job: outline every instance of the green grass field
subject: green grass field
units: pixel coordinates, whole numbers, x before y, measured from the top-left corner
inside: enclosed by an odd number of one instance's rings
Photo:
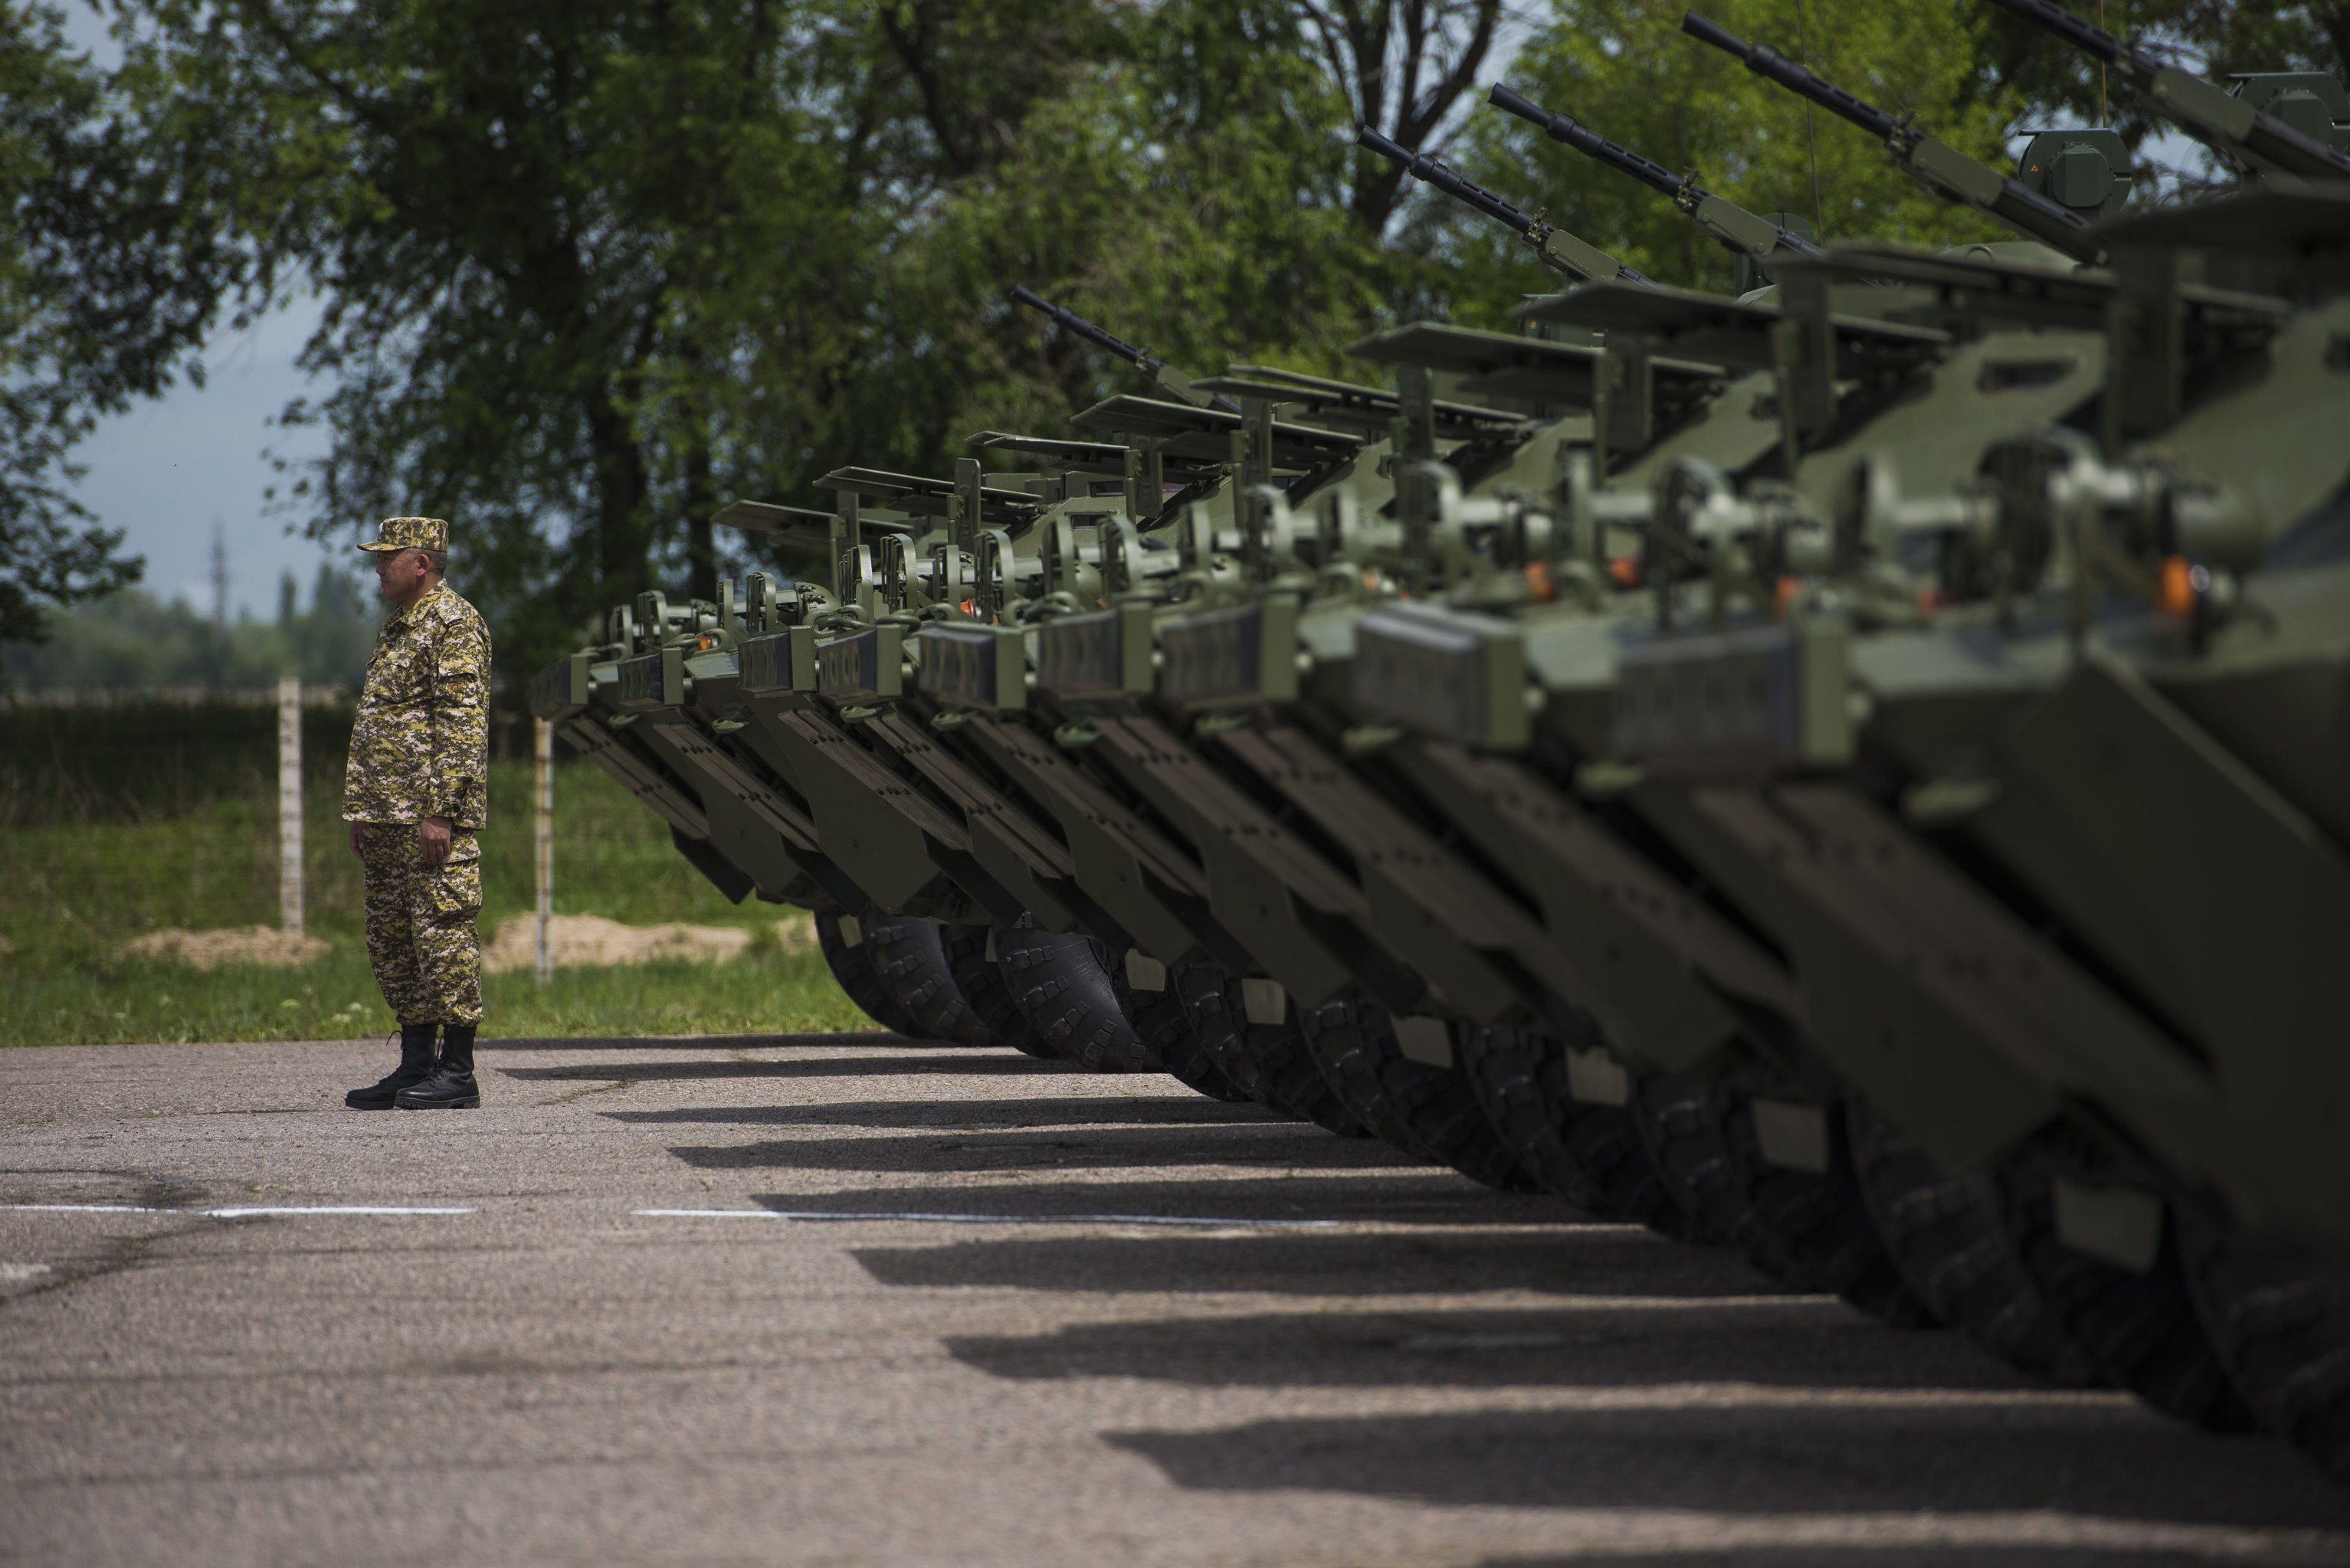
[[[123,956],[122,944],[148,930],[274,926],[278,919],[275,803],[251,789],[199,800],[184,811],[93,814],[10,825],[0,840],[0,1045],[155,1041],[359,1037],[394,1027],[369,973],[361,932],[360,876],[340,818],[339,753],[321,762],[314,753],[306,800],[307,930],[332,944],[325,957],[296,969],[229,964],[211,971]],[[784,950],[773,939],[774,923],[790,911],[753,900],[732,906],[674,851],[665,826],[593,767],[559,766],[556,787],[555,910],[642,924],[672,921],[754,928],[754,942],[743,957],[720,964],[672,961],[607,969],[561,969],[543,990],[529,972],[486,976],[487,1033],[509,1035],[803,1032],[874,1027],[841,993],[816,952]],[[490,826],[482,834],[484,943],[504,918],[533,908],[528,763],[493,764]]]

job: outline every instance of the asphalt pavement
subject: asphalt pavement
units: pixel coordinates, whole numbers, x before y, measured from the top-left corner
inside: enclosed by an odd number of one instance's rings
[[[1087,1075],[1016,1056],[870,1036],[484,1043],[481,1112],[354,1114],[340,1096],[390,1065],[383,1044],[26,1048],[0,1053],[0,1562],[35,1563],[1539,1564],[2057,1565],[2350,1561],[2350,1499],[2270,1440],[2193,1432],[2114,1394],[2036,1387],[1947,1333],[1891,1330],[1827,1298],[1786,1293],[1730,1257],[1586,1220],[1551,1199],[1499,1195],[1381,1147],[1191,1096],[1170,1078]]]

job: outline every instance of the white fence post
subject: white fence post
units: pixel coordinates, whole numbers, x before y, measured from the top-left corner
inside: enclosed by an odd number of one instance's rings
[[[552,877],[552,790],[553,726],[547,720],[536,718],[534,735],[535,822],[534,826],[536,902],[536,981],[543,987],[551,980],[551,954],[549,940]]]
[[[298,677],[284,677],[278,683],[278,731],[281,928],[288,932],[302,933],[305,925],[304,831],[301,737],[302,682]]]

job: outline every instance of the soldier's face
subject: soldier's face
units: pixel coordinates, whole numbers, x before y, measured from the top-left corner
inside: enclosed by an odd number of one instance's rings
[[[378,554],[375,566],[380,597],[389,603],[403,606],[416,597],[431,572],[430,562],[422,551],[414,549]]]

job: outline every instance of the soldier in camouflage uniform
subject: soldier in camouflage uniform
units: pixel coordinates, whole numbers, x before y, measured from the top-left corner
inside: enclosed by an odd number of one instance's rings
[[[381,595],[390,606],[371,658],[349,747],[343,814],[364,869],[366,937],[374,974],[401,1029],[401,1064],[382,1081],[346,1096],[353,1108],[473,1108],[481,1103],[471,1058],[482,1009],[477,917],[482,898],[476,832],[486,819],[486,718],[492,642],[481,615],[442,581],[447,561],[447,524],[435,518],[400,517],[384,521],[379,540],[359,546],[374,554]]]

